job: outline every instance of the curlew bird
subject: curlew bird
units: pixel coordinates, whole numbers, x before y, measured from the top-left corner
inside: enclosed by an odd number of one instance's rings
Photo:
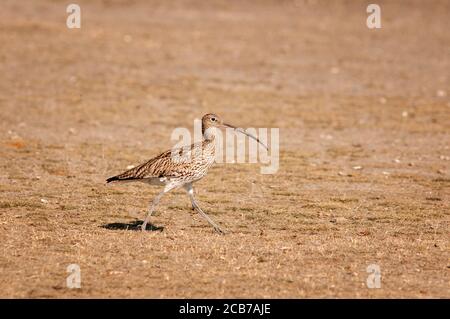
[[[194,196],[193,183],[204,177],[214,162],[215,158],[215,139],[216,129],[225,128],[231,128],[252,138],[267,148],[259,139],[241,129],[225,123],[216,114],[207,114],[202,117],[202,130],[203,138],[202,142],[166,151],[144,163],[113,177],[106,179],[107,183],[114,182],[138,181],[154,185],[164,185],[164,189],[154,198],[150,206],[149,211],[141,227],[142,231],[145,231],[150,218],[157,205],[164,194],[175,188],[182,187],[187,191],[189,197],[193,208],[213,227],[215,231],[222,234],[224,233],[221,229],[199,206]]]

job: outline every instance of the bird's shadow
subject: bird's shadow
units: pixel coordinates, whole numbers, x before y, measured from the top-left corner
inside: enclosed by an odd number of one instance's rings
[[[135,221],[137,220],[126,223],[110,223],[102,225],[100,227],[111,230],[123,230],[142,231],[141,226],[143,223],[143,221]],[[157,226],[153,224],[149,223],[148,223],[146,227],[146,231],[163,231],[164,227],[162,226]]]

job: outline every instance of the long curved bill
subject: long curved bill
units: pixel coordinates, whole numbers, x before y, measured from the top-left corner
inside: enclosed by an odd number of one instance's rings
[[[246,132],[240,128],[235,127],[231,125],[224,123],[223,122],[223,126],[226,128],[231,128],[238,132],[239,132],[255,140],[259,143],[267,150],[268,150],[268,147],[263,143],[256,137]]]

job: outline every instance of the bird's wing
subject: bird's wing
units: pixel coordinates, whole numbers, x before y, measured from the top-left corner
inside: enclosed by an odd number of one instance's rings
[[[114,181],[137,180],[158,177],[176,177],[181,175],[188,167],[191,159],[199,148],[201,143],[196,143],[186,146],[172,149],[164,152],[146,162],[139,165],[120,174],[107,179],[107,183]]]

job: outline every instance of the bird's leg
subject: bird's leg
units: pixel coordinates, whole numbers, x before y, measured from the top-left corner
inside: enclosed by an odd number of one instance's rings
[[[224,234],[224,232],[209,216],[205,213],[202,210],[198,205],[195,200],[196,199],[192,199],[194,208],[201,216],[205,218],[214,229],[217,232],[221,234]]]
[[[190,198],[192,206],[203,218],[207,220],[209,224],[213,227],[215,231],[221,234],[224,234],[224,232],[209,216],[205,213],[204,213],[195,200],[193,188],[191,183],[189,183],[184,186]]]
[[[147,224],[155,208],[159,202],[162,196],[165,194],[166,190],[165,189],[159,193],[153,200],[149,210],[149,212],[145,219],[143,225],[142,223],[141,230],[143,231],[147,230],[146,229]]]

